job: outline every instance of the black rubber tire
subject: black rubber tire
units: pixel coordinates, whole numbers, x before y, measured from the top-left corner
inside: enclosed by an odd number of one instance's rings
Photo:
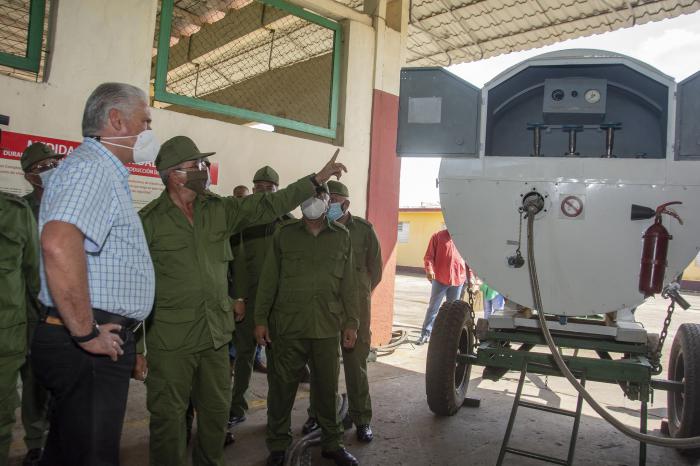
[[[450,416],[455,414],[461,407],[467,391],[472,364],[457,362],[457,353],[473,353],[473,342],[475,337],[470,330],[471,323],[470,308],[466,302],[458,300],[450,303],[444,303],[441,307],[435,320],[428,347],[426,369],[426,392],[428,405],[432,412],[440,416]]]
[[[668,418],[668,425],[670,436],[674,438],[685,438],[700,435],[700,324],[682,323],[678,330],[672,344],[668,368],[668,379],[676,381],[682,381],[684,385],[684,393],[667,391]],[[700,453],[700,448],[691,450],[679,450],[684,453],[696,456]]]

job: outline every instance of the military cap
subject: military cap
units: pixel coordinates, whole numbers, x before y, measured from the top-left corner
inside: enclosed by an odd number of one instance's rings
[[[329,180],[327,183],[329,190],[329,194],[336,194],[345,197],[349,197],[349,192],[347,186],[340,182],[335,180]]]
[[[265,166],[256,171],[254,175],[253,180],[254,183],[260,181],[265,181],[274,183],[275,185],[279,185],[279,175],[274,169],[269,166]]]
[[[53,151],[50,147],[40,142],[36,142],[27,147],[23,152],[20,159],[21,167],[24,172],[27,172],[35,163],[52,158],[60,158],[60,156]]]
[[[202,153],[191,139],[185,136],[175,136],[162,144],[155,161],[155,164],[158,171],[162,171],[180,164],[187,161],[194,160],[215,154],[215,152],[208,152]]]

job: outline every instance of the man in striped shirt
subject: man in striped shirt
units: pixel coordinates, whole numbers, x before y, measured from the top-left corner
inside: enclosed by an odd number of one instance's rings
[[[53,402],[50,418],[50,427],[42,464],[79,465],[118,465],[120,436],[126,407],[129,379],[135,364],[135,341],[134,332],[151,311],[155,292],[154,270],[140,220],[134,209],[128,182],[127,163],[153,161],[159,147],[150,130],[150,113],[145,92],[133,86],[119,83],[106,83],[97,87],[87,100],[83,116],[83,143],[55,170],[45,187],[39,218],[42,251],[40,300],[49,311],[37,328],[32,347],[32,362],[40,382],[49,389]]]

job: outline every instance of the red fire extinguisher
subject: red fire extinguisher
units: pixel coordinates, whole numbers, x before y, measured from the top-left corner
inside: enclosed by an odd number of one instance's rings
[[[663,287],[663,283],[667,261],[668,244],[672,237],[662,223],[662,214],[666,214],[678,220],[682,226],[683,221],[675,211],[666,207],[682,203],[677,201],[663,204],[657,207],[655,211],[655,221],[645,232],[643,236],[643,246],[639,282],[639,291],[644,294],[645,298],[661,292]]]

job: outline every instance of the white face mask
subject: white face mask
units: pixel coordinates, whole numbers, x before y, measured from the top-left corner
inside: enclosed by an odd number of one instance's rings
[[[326,200],[313,197],[304,201],[300,206],[304,217],[311,220],[315,220],[321,217],[327,210],[328,205]]]
[[[45,189],[48,185],[49,180],[54,173],[55,173],[55,169],[51,169],[42,172],[38,174],[41,179],[41,186]]]
[[[107,142],[104,139],[123,139],[135,137],[135,136],[107,137],[101,137],[100,140],[105,144],[134,150],[133,151],[133,155],[134,163],[141,164],[154,162],[160,149],[160,143],[152,130],[148,129],[141,132],[136,137],[136,141],[133,146],[128,146]]]

